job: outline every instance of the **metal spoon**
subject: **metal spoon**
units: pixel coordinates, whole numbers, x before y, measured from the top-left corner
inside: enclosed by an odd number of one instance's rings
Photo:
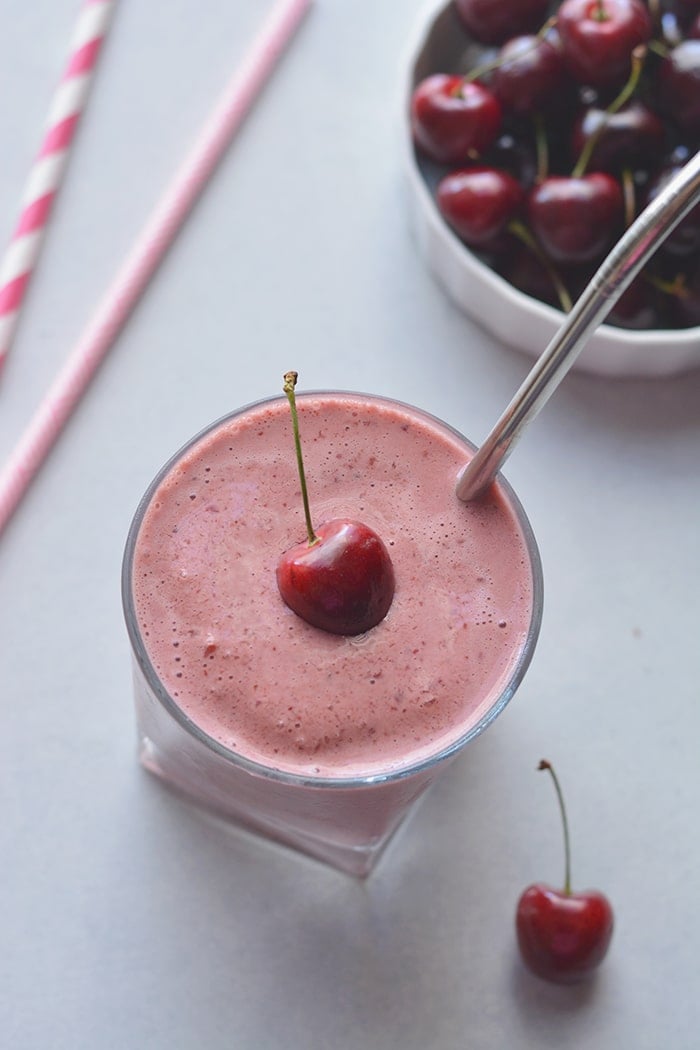
[[[510,403],[484,442],[458,476],[455,493],[463,501],[473,500],[492,482],[526,425],[537,415],[571,367],[593,330],[604,318],[643,265],[672,230],[700,199],[700,152],[698,152],[667,185],[630,226],[596,272],[560,328],[535,364]]]

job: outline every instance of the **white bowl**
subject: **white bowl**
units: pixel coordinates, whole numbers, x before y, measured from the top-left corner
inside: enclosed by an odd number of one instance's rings
[[[439,212],[430,188],[416,158],[408,116],[410,98],[417,83],[431,72],[461,72],[459,61],[467,37],[451,4],[433,10],[422,19],[415,44],[409,52],[405,81],[402,143],[414,232],[420,249],[437,280],[460,308],[503,342],[534,357],[539,356],[563,322],[565,315],[560,311],[519,291],[478,259],[449,228]],[[592,335],[573,366],[576,370],[605,376],[654,377],[674,375],[700,366],[700,328],[634,331],[602,324]]]

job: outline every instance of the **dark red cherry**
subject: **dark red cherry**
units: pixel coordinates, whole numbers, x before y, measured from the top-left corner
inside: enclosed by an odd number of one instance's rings
[[[624,211],[622,190],[618,182],[610,175],[598,172],[580,176],[551,176],[545,179],[530,192],[528,200],[528,215],[531,228],[550,258],[560,263],[573,264],[593,261],[601,257],[617,238],[621,229]]]
[[[555,785],[563,827],[565,852],[565,876],[563,890],[558,890],[542,883],[531,885],[520,896],[516,911],[516,931],[518,944],[523,960],[530,970],[544,979],[559,983],[570,983],[587,977],[601,963],[607,952],[613,932],[614,920],[612,908],[606,897],[597,890],[573,892],[571,886],[571,867],[568,823],[562,791],[557,777],[550,763],[543,759],[537,767],[541,770],[548,770]]]
[[[538,29],[546,16],[549,0],[455,0],[455,7],[466,29],[478,40],[484,43],[499,44],[510,37]]]
[[[387,613],[393,600],[395,580],[392,562],[384,543],[373,529],[353,519],[333,519],[314,529],[311,517],[303,458],[295,391],[298,375],[295,370],[284,373],[283,389],[289,402],[296,457],[308,539],[286,551],[277,561],[276,578],[281,597],[294,612],[312,625],[334,634],[349,635],[364,633],[379,623]]]
[[[324,523],[315,530],[316,543],[302,542],[283,554],[277,565],[277,583],[282,598],[294,612],[312,625],[334,634],[355,635],[368,631],[384,618],[392,603],[395,586],[394,570],[387,548],[375,531],[363,524],[349,519],[335,519]]]
[[[564,62],[572,76],[582,83],[598,87],[624,83],[629,74],[633,49],[651,39],[652,21],[647,7],[639,0],[563,0],[557,14],[557,24],[562,46]]]
[[[599,966],[607,952],[612,935],[614,922],[612,909],[606,897],[594,890],[569,894],[538,882],[527,888],[520,897],[516,913],[516,929],[519,948],[523,959],[530,970],[542,978],[557,983],[571,983],[586,978]]]
[[[642,274],[635,279],[622,294],[611,310],[608,316],[608,323],[616,326],[638,331],[663,326],[659,324],[660,318],[657,303],[658,295],[650,282]]]
[[[663,122],[649,107],[634,99],[616,112],[610,113],[598,107],[590,107],[577,118],[572,131],[572,156],[579,156],[589,140],[595,136],[596,140],[587,167],[593,171],[619,172],[624,168],[646,167],[656,163],[665,143],[665,130]]]
[[[560,92],[565,79],[565,74],[560,52],[548,39],[530,35],[524,35],[511,39],[503,45],[497,57],[498,65],[492,76],[492,89],[504,106],[514,113],[532,113],[547,107]]]
[[[497,269],[503,278],[512,286],[525,294],[557,308],[559,304],[556,288],[553,282],[551,275],[543,264],[529,248],[523,245],[516,245],[512,251],[499,260]]]
[[[459,164],[484,151],[495,139],[500,129],[502,116],[501,104],[489,90],[477,82],[465,81],[463,77],[455,75],[435,74],[422,81],[415,90],[412,97],[410,117],[414,140],[418,148],[434,160],[447,164]]]
[[[662,62],[658,70],[657,79],[660,104],[667,115],[673,121],[686,133],[696,136],[700,134],[700,39],[687,39],[675,47]]]
[[[516,215],[524,200],[524,191],[513,176],[504,171],[488,167],[479,166],[469,169],[461,169],[450,173],[441,180],[437,188],[437,202],[442,215],[464,241],[471,246],[483,246],[488,248],[489,243],[501,234],[509,221]]]

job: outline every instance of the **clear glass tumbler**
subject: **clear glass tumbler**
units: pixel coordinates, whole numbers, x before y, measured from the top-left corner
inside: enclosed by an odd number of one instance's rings
[[[476,720],[444,747],[405,765],[360,775],[319,776],[287,772],[229,749],[200,728],[170,694],[153,665],[138,621],[133,588],[134,557],[144,516],[161,483],[195,445],[219,427],[261,407],[284,399],[276,398],[240,409],[198,434],[163,467],[146,491],[131,525],[123,563],[122,588],[125,617],[132,653],[140,759],[144,767],[190,799],[225,820],[291,847],[356,876],[367,876],[412,806],[442,770],[497,717],[515,693],[529,665],[538,636],[542,611],[542,573],[538,549],[529,523],[514,492],[503,479],[497,482],[501,495],[518,524],[528,556],[532,598],[529,628],[504,684]],[[465,462],[475,447],[451,427],[421,410],[382,398],[356,394],[371,408],[375,404],[396,405],[422,423],[462,444]],[[329,398],[345,396],[331,392],[312,395]]]

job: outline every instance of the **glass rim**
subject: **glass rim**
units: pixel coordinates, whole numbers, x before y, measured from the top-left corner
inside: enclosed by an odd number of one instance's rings
[[[145,513],[158,486],[179,461],[202,440],[219,427],[257,408],[287,401],[282,394],[256,400],[223,415],[204,427],[186,442],[161,466],[140,499],[129,528],[122,562],[121,585],[123,612],[133,655],[153,695],[182,728],[199,743],[231,764],[256,776],[283,784],[306,788],[341,789],[369,787],[383,783],[393,783],[430,770],[455,755],[487,728],[505,708],[517,690],[532,660],[541,625],[543,608],[543,576],[540,554],[532,527],[521,503],[508,481],[499,472],[495,482],[511,508],[524,538],[532,577],[532,614],[521,652],[500,692],[488,709],[467,731],[434,752],[410,764],[374,773],[330,777],[284,770],[255,761],[228,747],[201,729],[183,710],[170,695],[152,663],[139,628],[133,596],[132,577],[133,559],[139,532]],[[307,390],[296,395],[297,402],[322,397],[351,397],[396,406],[423,417],[454,435],[473,453],[477,447],[457,429],[426,410],[392,397],[346,390]]]

